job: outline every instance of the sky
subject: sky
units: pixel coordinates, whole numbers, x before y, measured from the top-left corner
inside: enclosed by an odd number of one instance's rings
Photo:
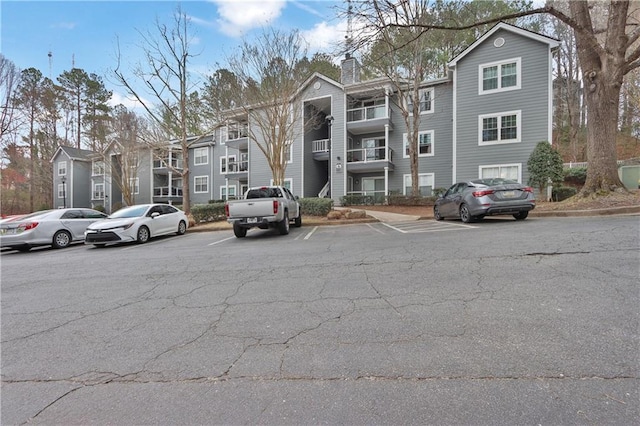
[[[142,33],[157,34],[157,22],[171,26],[178,6],[189,18],[191,23],[190,34],[193,38],[192,52],[198,55],[192,60],[191,69],[198,76],[209,75],[226,64],[228,58],[236,52],[243,39],[260,34],[265,27],[274,27],[286,31],[298,28],[309,44],[309,54],[317,51],[334,52],[337,44],[344,40],[347,25],[337,17],[336,6],[343,6],[346,2],[325,0],[189,0],[180,2],[164,0],[108,1],[72,0],[60,1],[0,0],[0,52],[20,69],[35,68],[54,80],[63,72],[75,67],[101,76],[108,89],[114,92],[112,104],[122,103],[131,108],[135,105],[126,99],[126,93],[109,75],[116,64],[117,48],[122,52],[123,63],[130,68],[141,58],[140,47],[143,43]]]

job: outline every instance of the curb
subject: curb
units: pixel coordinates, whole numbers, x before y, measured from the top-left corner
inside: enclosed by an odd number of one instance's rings
[[[560,210],[535,210],[530,211],[529,217],[577,217],[596,216],[619,215],[640,215],[640,206],[625,206],[623,207],[616,207],[604,209],[582,210],[568,210],[564,211]],[[303,220],[303,226],[329,226],[353,224],[383,222],[383,221],[372,217],[368,217],[363,219],[337,220],[314,220],[316,219]],[[232,226],[226,222],[212,222],[188,228],[188,232],[208,232],[226,230],[231,230]],[[432,220],[433,216],[421,216],[416,220]]]

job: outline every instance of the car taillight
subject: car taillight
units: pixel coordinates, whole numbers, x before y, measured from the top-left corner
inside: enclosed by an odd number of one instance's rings
[[[524,188],[523,191],[531,193],[535,192],[534,191],[532,187],[528,187],[528,186]]]
[[[33,229],[38,226],[39,223],[37,222],[29,222],[27,223],[23,223],[19,225],[19,228],[23,229],[24,231],[28,230]]]
[[[492,194],[495,192],[492,190],[481,190],[479,191],[475,191],[471,194],[475,197],[480,197]]]
[[[229,206],[226,202],[224,207],[225,211],[225,215],[228,217],[229,217]]]
[[[275,216],[278,212],[279,206],[279,202],[275,200],[273,202],[273,212]]]

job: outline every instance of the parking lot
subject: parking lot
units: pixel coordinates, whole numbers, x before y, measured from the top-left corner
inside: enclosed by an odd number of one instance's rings
[[[518,223],[511,218],[489,218],[480,223],[421,221],[293,228],[287,237],[273,231],[253,230],[240,240],[231,231],[203,232],[155,239],[144,245],[115,245],[100,249],[79,244],[63,250],[37,248],[28,253],[2,251],[2,424],[357,424],[634,424],[640,420],[639,362],[639,286],[640,224],[638,215],[588,218],[532,218]]]

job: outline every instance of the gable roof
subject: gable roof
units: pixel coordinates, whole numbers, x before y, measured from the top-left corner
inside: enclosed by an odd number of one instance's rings
[[[560,42],[556,39],[518,27],[504,22],[500,22],[493,27],[447,64],[451,68],[455,67],[459,61],[479,45],[483,43],[487,39],[500,30],[505,30],[542,43],[548,44],[551,49],[557,48]]]
[[[80,149],[68,146],[64,146],[60,145],[52,157],[51,162],[58,156],[60,152],[64,152],[71,160],[90,161],[99,153],[89,150]]]

